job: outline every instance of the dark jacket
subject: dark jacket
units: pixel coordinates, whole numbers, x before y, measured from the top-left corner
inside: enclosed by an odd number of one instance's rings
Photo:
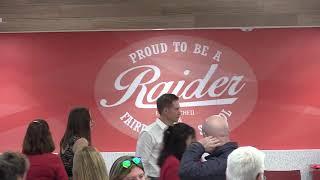
[[[188,147],[181,160],[179,174],[182,180],[225,180],[226,178],[225,172],[227,165],[227,159],[229,154],[238,147],[237,143],[233,142],[229,142],[222,146],[218,147],[209,155],[205,158],[207,161],[201,163],[201,156],[205,153],[205,149],[200,143],[196,142],[197,143],[193,143]]]

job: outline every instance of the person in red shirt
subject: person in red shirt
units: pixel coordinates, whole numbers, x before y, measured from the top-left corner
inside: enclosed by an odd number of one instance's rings
[[[168,127],[168,129],[164,132],[163,143],[163,147],[158,160],[158,164],[161,168],[160,173],[160,180],[180,180],[179,175],[179,171],[180,161],[184,152],[189,144],[191,144],[194,140],[195,142],[195,132],[194,128],[193,128],[188,125],[184,123],[177,123],[172,126]]]
[[[61,159],[57,154],[53,154],[55,147],[49,127],[48,123],[44,120],[38,119],[31,122],[28,127],[26,134],[24,138],[22,152],[24,154],[28,157],[30,163],[30,167],[27,176],[26,180],[68,180],[68,177]]]

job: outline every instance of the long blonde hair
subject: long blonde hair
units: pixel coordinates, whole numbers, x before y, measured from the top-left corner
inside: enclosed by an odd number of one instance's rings
[[[88,146],[82,149],[75,154],[73,162],[73,179],[76,180],[109,180],[107,171],[105,163],[102,156],[101,155],[95,148]]]

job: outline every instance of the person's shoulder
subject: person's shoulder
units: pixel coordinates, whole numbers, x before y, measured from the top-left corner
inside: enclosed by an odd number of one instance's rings
[[[37,161],[41,162],[44,161],[49,162],[47,161],[54,162],[57,160],[60,160],[60,156],[59,158],[58,154],[48,153],[42,153],[44,154],[31,155],[27,155],[27,156],[29,160],[30,161],[35,162],[39,162]]]
[[[225,149],[225,154],[229,154],[240,146],[237,145],[239,144],[235,142],[229,142],[224,145],[226,150]]]
[[[239,146],[240,145],[236,142],[231,142],[229,143],[230,145],[233,149],[237,149]]]
[[[175,156],[171,155],[169,157],[168,155],[168,159],[170,162],[179,163],[180,162]]]
[[[170,156],[169,155],[165,161],[165,165],[166,164],[170,166],[175,166],[180,164],[180,162],[175,156],[171,155]]]
[[[158,127],[157,122],[156,121],[152,123],[144,128],[141,132],[141,133],[146,132],[151,132],[157,129]]]
[[[71,137],[69,142],[72,143],[74,143],[80,139],[82,138],[78,136],[73,136]]]
[[[79,151],[84,147],[89,146],[89,143],[87,139],[85,138],[80,138],[74,143],[73,147],[73,151],[75,154],[78,150]]]
[[[82,137],[76,136],[72,136],[67,139],[66,140],[67,147],[72,147],[76,141],[80,139]]]
[[[54,153],[46,153],[42,155],[44,156],[48,159],[53,160],[53,161],[60,160],[60,158],[58,154]]]
[[[87,139],[82,137],[83,138],[78,138],[75,142],[75,144],[84,144],[82,143],[87,144],[88,144],[88,140]]]

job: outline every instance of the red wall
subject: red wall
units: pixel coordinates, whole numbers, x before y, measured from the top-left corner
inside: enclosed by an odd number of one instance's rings
[[[114,83],[119,74],[129,68],[155,63],[160,69],[162,73],[159,80],[166,81],[172,80],[176,82],[183,77],[179,70],[189,69],[193,74],[185,80],[190,83],[193,79],[204,77],[211,64],[220,64],[215,74],[212,78],[212,83],[220,76],[245,75],[242,83],[246,83],[243,89],[236,95],[238,99],[234,104],[220,106],[216,105],[201,107],[183,107],[182,110],[194,110],[194,116],[185,116],[186,122],[196,127],[207,116],[218,113],[223,109],[232,111],[230,118],[233,139],[237,141],[242,145],[252,145],[264,149],[319,149],[320,141],[315,140],[319,133],[320,121],[320,85],[319,81],[320,73],[320,31],[316,28],[308,29],[279,29],[257,30],[250,32],[243,32],[239,30],[203,30],[169,31],[113,32],[34,33],[23,34],[0,34],[0,151],[10,150],[20,150],[27,124],[35,118],[43,118],[48,121],[57,145],[64,131],[67,119],[68,111],[75,106],[89,106],[95,122],[93,130],[93,144],[103,151],[133,151],[135,147],[135,137],[137,133],[132,132],[118,117],[128,112],[142,122],[147,124],[153,121],[155,117],[155,109],[140,109],[134,105],[137,95],[143,86],[139,86],[137,90],[127,102],[116,107],[104,108],[98,104],[101,98],[111,99],[114,103],[124,94],[125,90],[115,90]],[[128,55],[136,50],[161,41],[169,43],[173,41],[186,41],[189,49],[184,53],[175,53],[170,45],[168,53],[157,56],[149,57],[135,63],[131,63]],[[195,55],[193,51],[195,42],[209,45],[210,49],[218,48],[223,52],[220,62],[214,61],[208,56]],[[138,72],[134,72],[121,83],[128,84],[136,77]],[[181,98],[181,102],[195,102],[195,97],[188,100]],[[213,97],[206,96],[201,99],[208,100]],[[149,89],[156,84],[150,84]],[[150,78],[150,74],[143,78]]]

